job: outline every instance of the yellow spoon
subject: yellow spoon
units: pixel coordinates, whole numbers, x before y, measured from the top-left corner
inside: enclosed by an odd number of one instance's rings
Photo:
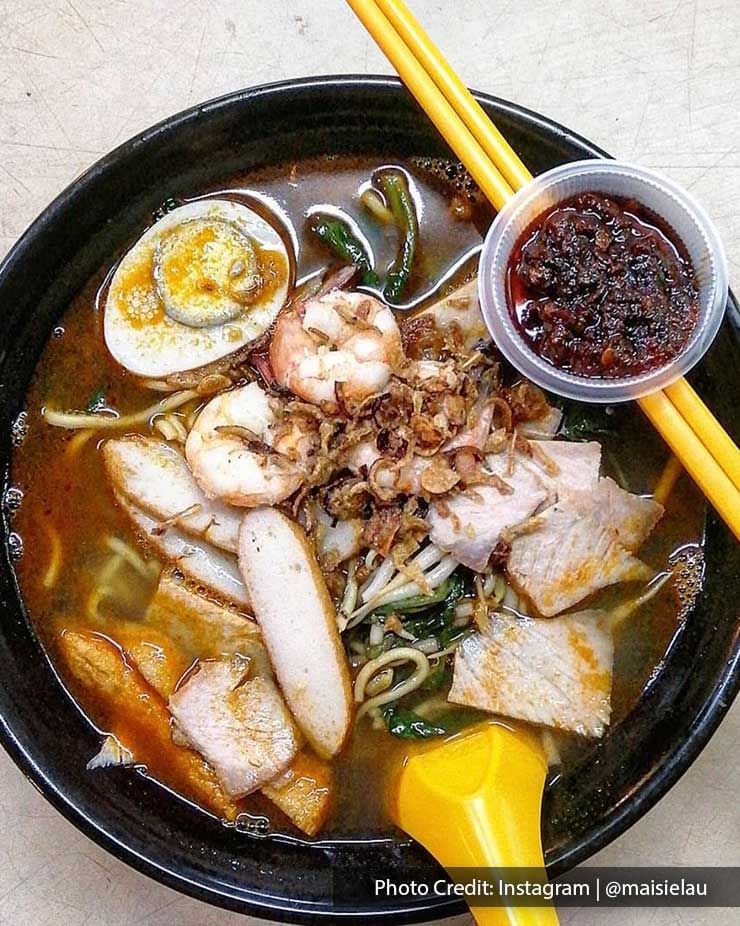
[[[547,770],[547,763],[539,740],[529,733],[492,721],[477,726],[437,745],[423,745],[408,755],[399,776],[392,814],[397,825],[420,843],[446,868],[544,868],[540,829],[541,802]],[[558,926],[558,918],[553,906],[539,907],[470,907],[478,926]]]

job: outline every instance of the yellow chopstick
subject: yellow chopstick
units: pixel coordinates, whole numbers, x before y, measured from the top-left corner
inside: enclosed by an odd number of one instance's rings
[[[401,0],[346,0],[393,65],[401,78],[494,207],[498,210],[531,176],[501,133],[496,129],[425,32]],[[737,487],[738,449],[684,379],[669,387],[675,404],[662,392],[638,400],[644,412],[736,536],[740,537],[740,493]]]
[[[403,81],[466,168],[481,190],[498,211],[513,196],[513,191],[494,163],[475,139],[471,137],[465,124],[375,3],[367,0],[346,0],[386,55]]]
[[[374,0],[381,10],[468,128],[471,133],[514,190],[518,190],[532,179],[532,175],[499,130],[483,110],[449,64],[418,21],[404,3],[397,0]]]
[[[682,378],[664,389],[669,399],[722,468],[736,487],[740,490],[740,451],[686,379]]]
[[[697,438],[689,425],[664,392],[658,392],[642,398],[641,405],[643,411],[659,431],[689,474],[700,487],[705,495],[737,538],[740,539],[740,494],[726,473],[721,469],[703,443]]]

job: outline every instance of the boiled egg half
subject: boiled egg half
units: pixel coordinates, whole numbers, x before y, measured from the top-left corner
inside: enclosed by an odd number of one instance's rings
[[[225,200],[200,200],[174,209],[150,227],[125,256],[114,274],[107,296],[104,317],[104,340],[113,357],[130,372],[150,379],[196,369],[232,353],[265,332],[286,301],[290,272],[288,253],[279,233],[261,215],[242,203]]]

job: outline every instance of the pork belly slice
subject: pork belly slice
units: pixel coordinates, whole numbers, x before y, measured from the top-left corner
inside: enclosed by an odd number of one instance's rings
[[[258,624],[241,611],[223,605],[206,597],[197,591],[171,567],[162,571],[156,592],[149,605],[144,620],[146,626],[157,629],[168,636],[186,650],[207,659],[236,654],[252,657],[258,662],[267,664],[267,658]]]
[[[454,326],[462,336],[464,348],[470,349],[478,342],[490,342],[491,338],[481,312],[478,296],[478,283],[477,276],[456,289],[451,293],[439,299],[407,321],[402,328],[407,324],[412,324],[418,319],[427,316],[434,318],[439,329],[444,330]]]
[[[281,689],[296,721],[317,755],[328,760],[341,750],[350,729],[353,703],[348,663],[337,629],[336,612],[313,550],[302,528],[275,508],[255,508],[245,514],[241,531],[239,563],[267,649]]]
[[[323,827],[331,806],[334,785],[333,774],[330,766],[309,752],[304,750],[297,757],[285,772],[263,787],[262,792],[290,819],[293,824],[309,836],[315,836]]]
[[[535,474],[555,500],[562,502],[569,499],[575,495],[579,498],[587,497],[598,488],[602,449],[598,442],[574,442],[550,440],[530,441],[533,451],[533,456],[529,457],[523,454],[517,454],[515,459],[516,465],[523,465]]]
[[[529,439],[540,439],[545,440],[554,437],[560,427],[562,421],[563,415],[562,411],[554,406],[549,406],[547,411],[539,418],[521,422],[517,426],[518,432],[523,436]]]
[[[664,507],[652,499],[633,494],[621,488],[609,477],[599,477],[601,446],[596,442],[531,441],[536,453],[532,458],[523,458],[524,463],[536,473],[546,487],[556,494],[558,502],[566,502],[586,514],[596,518],[602,525],[616,529],[621,545],[633,552],[638,549],[649,535],[664,512]],[[560,470],[556,475],[548,471],[548,460]]]
[[[173,525],[162,532],[159,523],[120,493],[115,496],[116,500],[148,542],[164,560],[169,562],[187,577],[191,582],[224,601],[243,607],[249,607],[249,598],[235,558],[232,554],[218,549],[207,542],[185,535]]]
[[[102,450],[106,470],[116,492],[123,495],[155,521],[164,522],[174,519],[179,530],[190,535],[201,538],[215,546],[233,553],[237,551],[241,512],[218,501],[208,499],[197,484],[183,455],[164,441],[138,435],[118,439],[108,440]]]
[[[529,598],[542,616],[550,617],[560,613],[602,588],[620,582],[645,581],[652,576],[652,570],[633,556],[620,544],[617,531],[576,507],[558,503],[539,516],[539,524],[533,531],[513,539],[507,566],[508,575],[515,588]]]
[[[213,660],[201,662],[198,669],[169,700],[169,709],[177,723],[179,731],[213,768],[225,793],[234,799],[251,793],[284,772],[298,752],[299,744],[296,728],[280,694],[273,682],[263,677],[250,677],[250,660],[235,656],[229,660]]]
[[[511,476],[506,473],[506,454],[500,454],[496,458],[488,457],[486,461],[492,471],[496,471],[512,491],[509,495],[493,485],[476,486],[466,491],[452,494],[431,505],[427,517],[431,542],[452,555],[469,568],[479,572],[484,569],[493,550],[501,538],[502,531],[509,530],[529,518],[547,498],[547,492],[536,475],[522,465],[516,466]]]
[[[584,497],[576,503],[598,520],[602,525],[611,527],[616,531],[620,544],[633,553],[642,545],[664,513],[664,507],[653,499],[644,497],[630,493],[620,487],[609,477],[602,477],[592,498]]]
[[[450,701],[520,720],[545,725],[591,737],[601,737],[610,721],[613,656],[613,644],[606,613],[598,611],[584,611],[548,620],[493,614],[486,629],[465,639],[456,651]]]

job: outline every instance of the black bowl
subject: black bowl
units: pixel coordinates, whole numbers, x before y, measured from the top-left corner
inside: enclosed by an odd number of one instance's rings
[[[4,319],[0,337],[0,457],[6,486],[11,447],[11,425],[23,407],[26,386],[51,329],[82,284],[138,231],[167,196],[189,195],[239,171],[286,159],[329,152],[445,156],[450,152],[398,81],[382,78],[341,77],[284,83],[240,92],[177,115],[120,147],[94,166],[59,196],[21,239],[0,268],[0,300]],[[63,688],[38,643],[15,584],[7,541],[11,525],[6,521],[0,584],[3,618],[0,628],[0,735],[9,754],[52,803],[81,830],[119,858],[175,889],[223,907],[276,919],[311,922],[320,917],[416,921],[461,912],[461,902],[427,899],[366,904],[332,904],[330,871],[345,866],[402,871],[429,861],[423,851],[402,836],[305,844],[256,838],[223,826],[141,776],[116,768],[103,775],[87,775],[83,768],[100,740]],[[740,680],[736,605],[740,574],[739,546],[711,513],[706,524],[707,576],[699,602],[670,648],[658,677],[634,709],[590,755],[588,763],[564,776],[549,790],[544,811],[544,836],[548,869],[556,874],[586,859],[637,820],[677,780],[706,743],[734,697]],[[546,119],[505,102],[481,95],[477,97],[535,174],[570,159],[604,155],[596,147]],[[728,428],[740,403],[740,359],[736,303],[730,298],[729,319],[695,382]]]

